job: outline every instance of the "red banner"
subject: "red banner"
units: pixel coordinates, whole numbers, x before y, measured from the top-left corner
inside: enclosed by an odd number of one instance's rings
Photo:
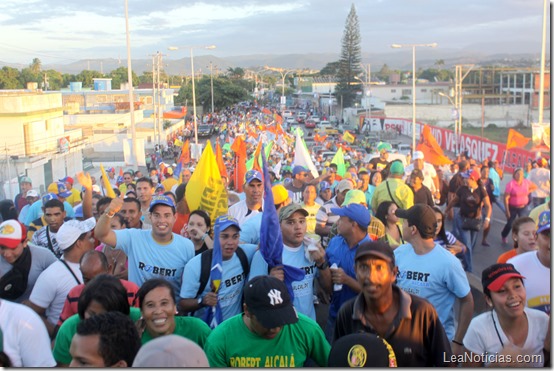
[[[469,156],[479,162],[485,159],[495,160],[502,164],[506,150],[506,144],[491,141],[485,138],[478,136],[462,134],[459,144],[460,154],[467,150]],[[399,131],[404,135],[411,136],[412,132],[412,123],[411,119],[375,117],[371,117],[370,131]],[[537,153],[520,148],[512,148],[507,151],[505,162],[505,172],[512,173],[516,168],[523,167],[529,159],[534,160],[537,156]],[[441,148],[446,151],[455,152],[455,136],[453,131],[451,130],[429,125],[432,134]],[[420,122],[416,122],[416,133],[420,134],[424,124]]]

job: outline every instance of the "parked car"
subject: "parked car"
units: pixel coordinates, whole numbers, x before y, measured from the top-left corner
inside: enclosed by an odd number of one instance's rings
[[[315,128],[316,126],[316,122],[312,119],[310,118],[305,121],[305,127],[308,128]]]
[[[290,110],[284,110],[282,116],[286,118],[293,116],[293,112]]]
[[[310,115],[310,119],[311,119],[316,122],[317,125],[321,120],[319,116],[315,115],[311,116]]]
[[[307,113],[303,111],[300,111],[299,113],[298,111],[297,118],[302,118],[300,119],[306,120],[307,118]]]

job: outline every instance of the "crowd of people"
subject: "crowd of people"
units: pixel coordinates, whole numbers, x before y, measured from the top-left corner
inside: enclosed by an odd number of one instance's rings
[[[234,174],[233,150],[224,150],[223,160],[229,175],[222,178],[228,192],[228,212],[213,219],[205,209],[190,210],[185,194],[199,163],[189,158],[183,163],[179,152],[169,164],[154,155],[145,173],[129,169],[116,176],[115,168],[108,168],[102,180],[83,172],[53,182],[41,196],[29,177],[20,177],[20,193],[12,200],[0,201],[0,366],[29,367],[73,366],[78,367],[156,367],[449,366],[546,366],[550,364],[550,179],[548,160],[539,157],[528,169],[516,169],[506,187],[501,190],[502,168],[495,160],[478,162],[461,154],[450,165],[436,166],[419,150],[407,161],[388,159],[392,148],[388,143],[365,144],[379,153],[371,161],[341,140],[326,140],[328,148],[342,148],[346,154],[344,170],[315,153],[311,156],[319,174],[296,162],[291,139],[285,133],[277,137],[266,168],[251,168],[240,181]],[[480,278],[488,310],[477,314],[467,274],[473,272],[473,257],[479,235],[485,249],[492,233],[515,247],[488,263]],[[241,136],[246,139],[248,154],[254,153],[258,141],[237,112],[221,112],[210,119],[226,123],[218,130],[223,144]],[[263,226],[276,214],[278,264],[260,245],[268,243]],[[502,231],[491,229],[492,207],[499,207],[506,216]],[[220,269],[220,280],[211,278],[214,268]],[[222,263],[211,267],[216,254]],[[451,220],[452,230],[447,230],[446,221]],[[328,313],[317,309],[328,305]]]

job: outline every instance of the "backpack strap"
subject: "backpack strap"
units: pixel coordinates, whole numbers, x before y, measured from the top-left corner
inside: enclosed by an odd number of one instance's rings
[[[213,249],[209,249],[201,254],[201,263],[200,280],[200,284],[199,288],[195,297],[198,298],[203,292],[209,280],[211,268],[211,264],[213,255]],[[250,270],[250,265],[246,254],[243,249],[239,246],[235,252],[240,261],[246,279],[248,277]]]
[[[200,281],[200,285],[196,295],[196,298],[200,296],[204,290],[208,282],[210,274],[212,257],[213,255],[213,248],[208,250],[201,253],[201,262]]]

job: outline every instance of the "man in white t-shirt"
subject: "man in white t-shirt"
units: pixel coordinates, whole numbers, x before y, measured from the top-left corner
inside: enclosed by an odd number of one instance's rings
[[[550,315],[550,271],[551,259],[550,250],[551,246],[550,237],[550,210],[541,212],[539,219],[537,233],[537,243],[538,247],[537,251],[532,251],[517,255],[506,262],[512,264],[524,277],[524,283],[527,294],[527,301],[526,306],[532,308],[540,310]]]
[[[12,363],[12,367],[55,367],[56,363],[51,352],[51,346],[49,337],[45,327],[39,316],[31,309],[23,305],[0,299],[0,328],[3,334],[2,343],[0,347],[9,358]]]
[[[79,264],[81,257],[88,251],[94,248],[92,233],[96,223],[94,216],[84,221],[71,220],[64,223],[57,232],[58,247],[64,252],[62,258],[52,264],[43,272],[39,276],[31,293],[29,300],[23,303],[27,305],[40,315],[44,322],[50,336],[53,337],[56,324],[63,308],[65,299],[70,290],[75,286],[83,283],[83,279]]]
[[[249,170],[245,175],[245,182],[243,187],[245,196],[244,200],[238,202],[229,208],[228,214],[237,220],[241,225],[250,218],[263,211],[263,191],[262,174],[256,170]]]
[[[424,156],[423,152],[419,151],[415,151],[414,154],[413,159],[411,164],[405,167],[404,179],[405,181],[409,179],[411,174],[414,169],[420,169],[422,172],[424,177],[423,180],[423,184],[430,190],[436,200],[440,199],[440,193],[439,180],[435,169],[433,165],[424,161]]]

